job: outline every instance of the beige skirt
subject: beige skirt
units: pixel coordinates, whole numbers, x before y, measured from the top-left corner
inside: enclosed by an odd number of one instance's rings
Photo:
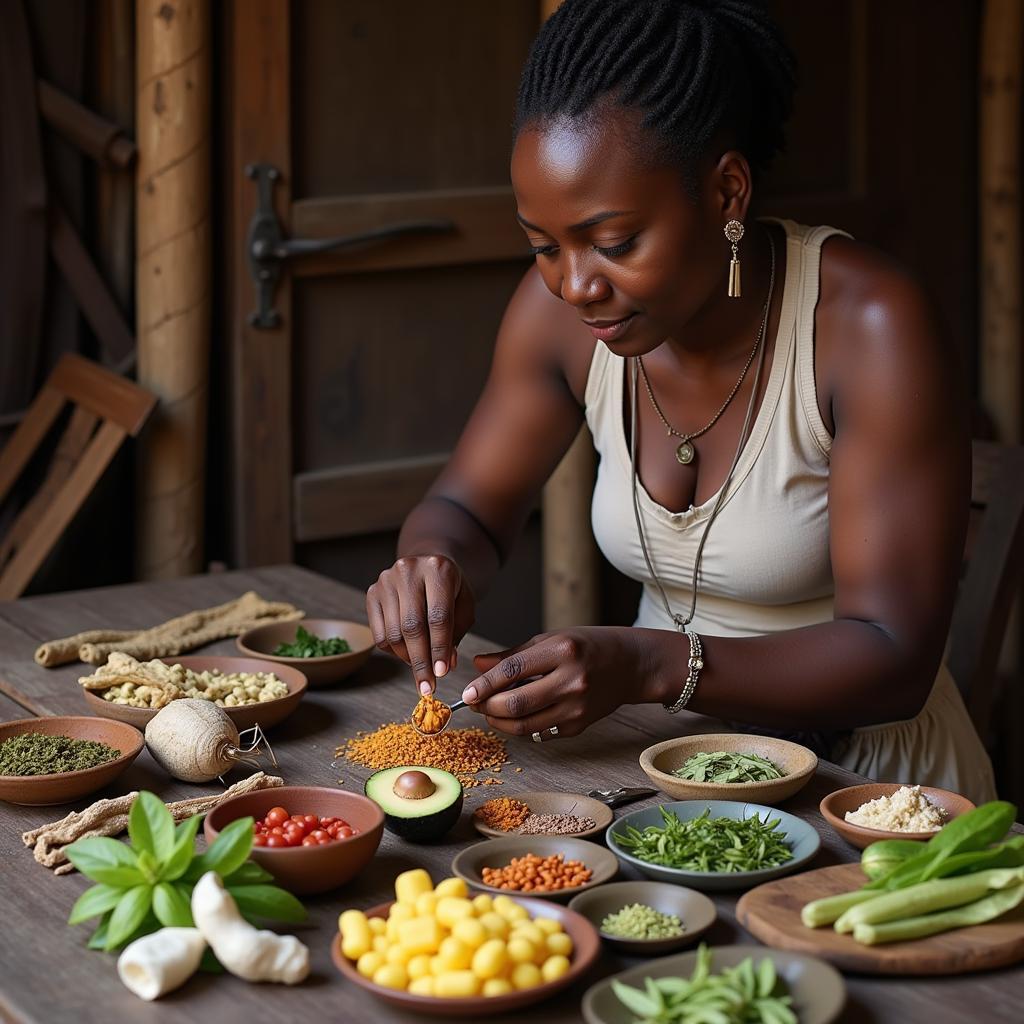
[[[990,760],[973,726],[952,676],[943,663],[923,709],[912,719],[855,729],[833,752],[832,759],[843,767],[878,781],[932,786],[960,793],[977,804],[996,798],[993,770]]]

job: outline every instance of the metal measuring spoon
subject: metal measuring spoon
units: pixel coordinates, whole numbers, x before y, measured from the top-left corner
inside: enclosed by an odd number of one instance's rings
[[[451,722],[454,712],[462,709],[466,707],[466,702],[460,699],[449,705],[435,697],[449,712],[448,717],[444,724],[441,728],[433,732],[424,731],[415,721],[411,714],[410,720],[417,732],[421,735],[429,737],[438,736],[446,730]]]

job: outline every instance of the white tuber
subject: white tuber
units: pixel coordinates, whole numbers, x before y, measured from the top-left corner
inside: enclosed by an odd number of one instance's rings
[[[309,973],[309,949],[294,936],[281,936],[267,930],[259,930],[244,920],[233,897],[226,891],[218,873],[211,871],[203,875],[193,889],[191,908],[196,925],[222,965],[231,973],[246,980],[282,982],[291,985],[303,981]]]
[[[211,701],[195,698],[185,698],[172,701],[158,712],[146,726],[145,737],[151,756],[174,778],[189,782],[207,782],[222,775],[240,762],[255,764],[246,754],[252,752],[239,750],[240,737],[237,729],[225,711]]]
[[[129,944],[120,955],[117,964],[118,974],[126,987],[144,1000],[154,1000],[183,984],[198,968],[207,944],[198,929],[185,927],[166,927],[156,932],[142,937]]]

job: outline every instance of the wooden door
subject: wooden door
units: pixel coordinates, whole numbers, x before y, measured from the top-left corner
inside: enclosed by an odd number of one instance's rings
[[[236,0],[224,9],[227,150],[224,187],[229,207],[229,385],[232,395],[230,458],[233,561],[244,566],[294,560],[364,587],[393,559],[396,528],[443,465],[483,384],[502,310],[528,263],[508,181],[511,116],[520,67],[540,22],[540,4],[518,0],[447,0],[426,4],[397,0]],[[448,234],[412,234],[376,244],[289,261],[272,299],[278,325],[264,328],[251,321],[258,302],[246,252],[246,235],[257,207],[258,188],[245,169],[254,163],[274,166],[273,202],[285,236],[322,240],[413,221],[446,220],[455,226]],[[540,609],[522,609],[513,625],[502,610],[478,628],[509,638],[537,625]],[[538,592],[537,542],[530,538],[510,569]]]

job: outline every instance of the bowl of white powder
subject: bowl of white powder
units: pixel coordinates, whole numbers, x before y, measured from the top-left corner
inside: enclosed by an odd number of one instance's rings
[[[862,849],[874,842],[884,839],[928,840],[953,818],[974,808],[974,804],[963,796],[937,788],[886,783],[871,783],[838,790],[825,797],[818,806],[827,823],[855,847]]]

